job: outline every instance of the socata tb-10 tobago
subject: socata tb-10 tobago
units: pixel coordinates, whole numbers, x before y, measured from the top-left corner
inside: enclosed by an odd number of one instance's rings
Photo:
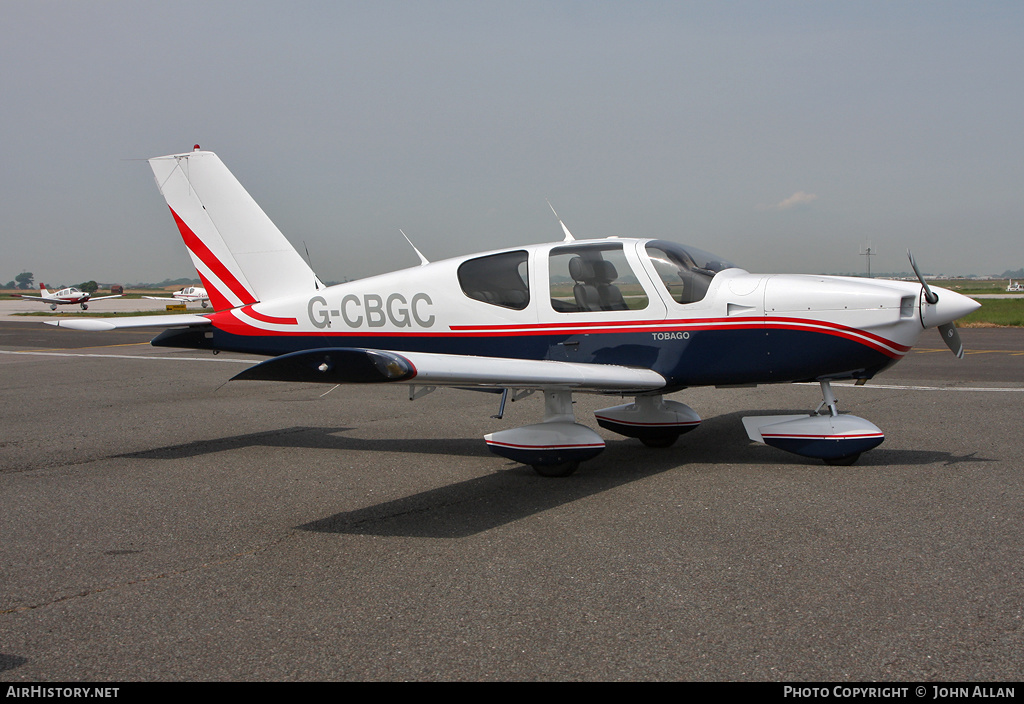
[[[867,420],[839,412],[829,382],[842,379],[867,380],[904,357],[926,327],[938,327],[947,344],[959,357],[963,352],[953,321],[979,307],[975,301],[954,292],[914,283],[825,276],[752,274],[704,251],[667,241],[628,238],[576,241],[563,224],[563,242],[516,247],[430,263],[421,256],[420,267],[326,287],[213,152],[196,150],[148,160],[216,312],[208,314],[50,321],[64,327],[89,330],[141,327],[166,327],[152,345],[242,352],[270,356],[233,379],[341,383],[395,382],[413,385],[410,398],[441,385],[500,391],[504,401],[540,389],[545,398],[543,422],[484,436],[493,453],[530,465],[543,476],[565,476],[606,446],[599,434],[574,420],[573,392],[634,396],[635,401],[596,412],[601,427],[652,446],[667,446],[701,422],[693,409],[664,395],[694,386],[724,386],[819,381],[824,401],[810,414],[743,418],[750,439],[832,464],[848,464],[884,440],[882,432]]]

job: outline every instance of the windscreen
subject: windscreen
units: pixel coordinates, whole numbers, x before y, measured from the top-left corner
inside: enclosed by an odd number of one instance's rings
[[[736,267],[731,262],[715,255],[696,248],[665,241],[654,241],[647,244],[646,251],[660,278],[673,300],[682,304],[693,303],[703,300],[714,277],[720,271]]]

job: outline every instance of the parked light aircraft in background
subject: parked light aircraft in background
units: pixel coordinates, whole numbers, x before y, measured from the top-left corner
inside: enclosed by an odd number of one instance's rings
[[[960,356],[963,350],[953,321],[979,307],[975,301],[951,291],[930,288],[920,275],[917,283],[826,276],[753,274],[698,249],[659,239],[615,238],[577,241],[560,220],[565,237],[561,242],[513,247],[430,263],[421,254],[419,267],[326,287],[214,153],[197,148],[193,152],[152,158],[149,162],[216,313],[110,319],[65,319],[47,322],[76,329],[99,330],[132,327],[164,327],[152,345],[254,353],[271,357],[236,375],[234,379],[329,383],[401,383],[410,385],[410,399],[442,386],[501,391],[500,417],[506,401],[538,390],[544,393],[543,422],[487,434],[484,441],[495,454],[530,465],[545,476],[565,476],[606,447],[601,435],[575,421],[572,393],[632,396],[635,400],[596,412],[599,426],[652,446],[668,446],[701,423],[694,409],[664,396],[693,386],[729,386],[818,381],[824,398],[815,411],[798,415],[747,417],[743,422],[751,439],[832,464],[848,464],[884,440],[882,432],[866,419],[839,413],[830,383],[845,378],[865,382],[904,357],[926,328],[938,327],[947,345]]]
[[[200,302],[205,309],[209,304],[209,296],[204,288],[193,286],[183,287],[178,291],[173,293],[170,297],[164,296],[143,296],[143,298],[151,300],[174,300],[186,303]]]
[[[26,300],[42,302],[50,305],[51,310],[55,310],[58,305],[77,304],[84,310],[88,309],[87,302],[121,297],[118,294],[92,298],[90,293],[82,291],[75,287],[68,287],[50,293],[44,284],[40,284],[40,296],[23,295],[19,296]]]

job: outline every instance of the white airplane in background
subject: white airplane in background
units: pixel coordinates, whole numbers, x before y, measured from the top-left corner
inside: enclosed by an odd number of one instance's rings
[[[59,319],[48,323],[87,331],[137,327],[166,327],[152,345],[254,353],[270,357],[240,373],[234,379],[329,383],[400,383],[410,385],[410,399],[444,386],[500,391],[504,402],[540,390],[545,399],[542,423],[490,433],[483,438],[494,453],[531,466],[544,476],[565,476],[606,447],[601,435],[575,421],[572,393],[632,396],[635,400],[596,412],[598,425],[651,446],[668,446],[701,423],[694,409],[664,396],[694,386],[747,386],[772,383],[819,382],[823,398],[816,411],[795,415],[744,418],[750,439],[831,464],[849,464],[885,439],[881,431],[867,420],[839,412],[830,382],[847,378],[862,384],[904,357],[926,328],[938,327],[947,345],[960,357],[963,349],[953,321],[980,306],[961,294],[916,283],[827,276],[753,274],[698,249],[663,240],[628,238],[576,241],[559,219],[566,237],[560,242],[507,248],[430,263],[421,254],[419,267],[326,287],[213,152],[195,150],[148,160],[216,313],[110,319]]]
[[[144,296],[141,298],[152,300],[175,300],[188,303],[200,302],[205,309],[209,304],[209,296],[204,288],[193,286],[183,287],[178,291],[173,293],[170,297],[164,296],[159,297],[155,296]]]
[[[121,297],[119,294],[97,297],[91,297],[90,293],[81,291],[75,287],[67,287],[51,293],[47,289],[45,284],[40,283],[40,296],[20,295],[22,299],[46,303],[50,305],[51,310],[55,310],[58,305],[78,304],[84,310],[88,309],[87,302]]]

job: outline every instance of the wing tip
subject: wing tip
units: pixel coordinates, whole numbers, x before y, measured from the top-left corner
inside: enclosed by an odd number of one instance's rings
[[[58,327],[62,327],[75,330],[92,331],[106,331],[115,329],[117,326],[109,322],[103,320],[92,318],[79,319],[63,318],[56,318],[58,319],[42,321],[46,324]]]

